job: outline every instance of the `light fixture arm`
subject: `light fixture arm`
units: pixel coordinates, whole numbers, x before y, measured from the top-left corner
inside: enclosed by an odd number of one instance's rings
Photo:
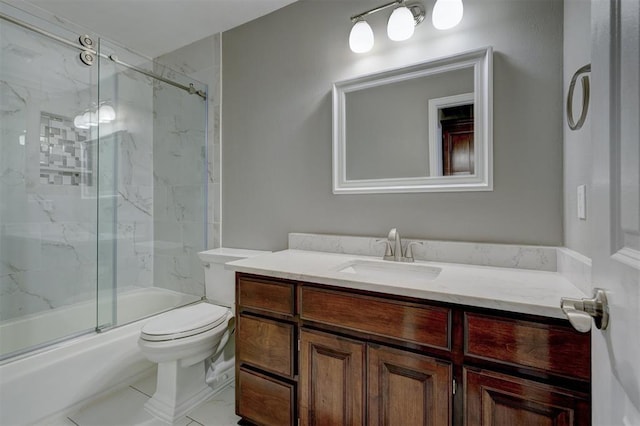
[[[408,3],[403,0],[396,0],[353,16],[349,19],[354,23],[349,35],[349,46],[354,53],[364,53],[370,51],[374,44],[374,37],[372,29],[365,19],[369,15],[373,14],[391,7],[395,7],[388,20],[387,27],[387,34],[389,38],[394,41],[401,41],[409,39],[413,35],[415,27],[423,21],[425,17],[425,9],[423,3],[420,1],[413,0]]]
[[[409,9],[413,15],[416,26],[422,22],[425,18],[426,12],[423,3],[419,1],[413,2],[406,2],[403,0],[396,0],[391,2],[372,9],[366,11],[357,15],[355,15],[350,18],[351,22],[356,22],[362,19],[367,16],[397,5],[404,5]]]
[[[426,15],[426,11],[424,6],[422,2],[412,2],[405,5],[410,11],[413,15],[416,26],[424,21]]]
[[[366,11],[360,14],[356,15],[355,15],[350,18],[351,22],[355,22],[367,16],[378,12],[393,6],[396,5],[402,4],[404,0],[396,0],[391,2],[375,8]]]

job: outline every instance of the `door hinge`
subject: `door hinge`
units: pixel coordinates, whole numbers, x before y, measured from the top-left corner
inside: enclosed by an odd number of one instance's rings
[[[301,341],[299,338],[297,341],[297,347],[298,353],[301,349]]]
[[[455,377],[452,382],[452,394],[455,395],[457,390],[457,383]]]
[[[297,420],[297,426],[300,426],[301,422],[299,417]]]

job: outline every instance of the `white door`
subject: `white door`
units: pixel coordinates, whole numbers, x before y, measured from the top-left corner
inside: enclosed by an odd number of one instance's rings
[[[639,80],[640,58],[640,0],[592,0],[592,94],[591,101],[592,137],[594,152],[592,199],[593,286],[605,289],[609,303],[610,321],[608,329],[602,331],[592,327],[593,424],[600,426],[619,425],[640,426],[640,91]]]

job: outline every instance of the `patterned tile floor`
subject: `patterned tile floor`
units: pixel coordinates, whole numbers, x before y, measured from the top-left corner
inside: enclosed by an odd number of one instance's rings
[[[166,426],[167,424],[155,418],[144,410],[143,405],[155,390],[157,376],[153,375],[138,381],[126,388],[107,395],[91,402],[63,418],[52,419],[42,424],[49,426]],[[174,425],[179,426],[235,426],[240,418],[234,414],[235,388],[231,385],[215,396],[192,411],[186,416],[178,420]]]

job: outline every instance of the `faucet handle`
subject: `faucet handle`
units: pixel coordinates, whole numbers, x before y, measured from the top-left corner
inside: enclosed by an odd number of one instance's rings
[[[377,238],[376,243],[384,243],[386,244],[385,248],[385,252],[382,259],[386,260],[393,259],[393,250],[390,241],[385,239],[378,239]]]
[[[424,242],[418,241],[412,241],[407,244],[407,246],[405,251],[405,255],[404,257],[407,261],[412,262],[414,261],[413,252],[413,248],[412,250],[413,245],[424,245]]]

